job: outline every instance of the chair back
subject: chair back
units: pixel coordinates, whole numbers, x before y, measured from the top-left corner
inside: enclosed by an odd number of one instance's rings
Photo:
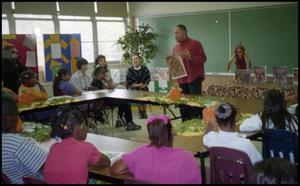
[[[34,177],[33,177],[26,176],[22,177],[23,181],[24,184],[47,184],[45,181],[34,178]]]
[[[211,174],[210,176],[211,184],[248,184],[253,183],[253,175],[252,164],[248,155],[244,152],[239,150],[223,147],[210,147],[209,150],[210,164]]]
[[[6,174],[2,172],[2,178],[1,183],[6,184],[12,184],[10,180]]]
[[[263,133],[262,155],[264,159],[266,159],[276,157],[283,158],[288,160],[292,163],[298,166],[299,160],[298,138],[297,134],[294,133],[286,130],[280,129],[265,129]]]

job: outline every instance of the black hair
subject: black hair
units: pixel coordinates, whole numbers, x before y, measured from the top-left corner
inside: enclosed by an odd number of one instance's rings
[[[50,123],[52,128],[51,132],[51,136],[52,138],[56,137],[56,136],[61,138],[62,139],[68,138],[68,137],[72,136],[74,130],[74,126],[76,125],[81,126],[84,124],[84,120],[83,116],[80,111],[76,110],[77,109],[72,109],[72,107],[68,105],[64,105],[66,106],[62,106],[57,109],[57,113],[53,116]]]
[[[216,109],[215,114],[217,121],[219,125],[220,126],[224,126],[224,127],[228,125],[228,124],[232,127],[234,127],[236,122],[237,110],[234,106],[228,103],[223,103],[219,105],[218,105]]]
[[[293,129],[291,129],[292,125],[286,125],[286,119],[288,123],[289,124],[291,124],[293,115],[291,114],[287,111],[286,102],[284,96],[280,91],[275,89],[271,89],[271,90],[266,91],[264,99],[264,109],[262,113],[261,114],[262,126],[262,130],[267,129],[269,124],[269,120],[271,120],[276,128],[279,129],[286,129],[286,127],[290,128],[291,131],[293,131]]]
[[[133,56],[138,56],[139,60],[141,58],[139,53],[136,52],[131,54],[131,58],[132,60]]]
[[[95,71],[94,69],[93,75],[96,77],[102,74],[105,74],[106,73],[106,69],[104,67],[100,67],[100,66],[96,68],[95,67]]]
[[[180,24],[175,27],[177,27],[186,32],[187,34],[187,29],[185,25],[181,24]]]
[[[35,78],[35,74],[31,69],[27,69],[27,70],[22,72],[19,77],[21,82],[21,83],[25,83],[25,84],[29,81]]]
[[[63,91],[59,88],[59,84],[61,80],[62,82],[62,76],[68,74],[69,74],[69,70],[66,68],[61,68],[58,72],[54,79],[53,84],[53,90],[54,96],[59,96],[64,95]]]
[[[106,57],[104,55],[100,55],[96,57],[98,58],[95,59],[94,65],[94,69],[98,64],[98,62],[100,59],[104,59],[106,62]],[[107,68],[107,66],[105,67]],[[106,70],[107,70],[108,69],[106,69]]]
[[[253,168],[256,181],[257,184],[294,184],[298,183],[298,177],[297,168],[291,163],[287,160],[282,158],[275,157],[275,158],[266,159],[259,162],[255,163]]]
[[[2,97],[2,132],[4,133],[8,133],[16,130],[16,126],[18,111],[17,103],[12,99],[7,97]],[[9,123],[6,118],[7,117],[11,117],[12,119],[11,123]]]
[[[165,123],[161,120],[157,119],[147,125],[148,135],[149,133],[150,146],[160,147],[167,146],[172,146],[173,140],[172,126],[170,122],[170,120],[168,120],[168,124],[163,124]]]
[[[88,61],[87,60],[83,58],[79,58],[77,61],[76,66],[79,71],[83,65],[87,65],[88,63]]]

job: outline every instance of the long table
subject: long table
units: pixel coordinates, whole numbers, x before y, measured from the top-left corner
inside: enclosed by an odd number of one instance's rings
[[[139,99],[144,96],[154,95],[161,96],[165,96],[165,93],[159,93],[139,91],[134,91],[123,89],[115,89],[111,91],[95,91],[85,92],[83,95],[75,97],[76,101],[69,104],[74,105],[89,103],[92,103],[98,100],[102,100],[107,99],[112,101],[115,100],[138,103],[162,105],[162,106],[167,107],[170,105],[166,104],[161,104],[156,102],[145,100]],[[174,146],[180,147],[184,149],[195,153],[195,157],[200,158],[201,164],[201,168],[202,178],[204,183],[206,182],[205,175],[204,158],[208,156],[208,151],[205,147],[202,140],[204,136],[192,137],[175,136],[174,142]],[[221,101],[232,103],[240,112],[257,113],[263,109],[263,100],[251,100],[228,98],[228,99],[224,99]],[[45,110],[57,107],[64,104],[59,104],[61,105],[50,106],[39,108],[31,108],[27,110],[21,111],[21,113],[28,112]],[[254,139],[260,136],[260,131],[245,133],[246,137],[250,139]],[[147,143],[146,139],[137,139],[131,138],[138,143]],[[108,172],[106,170],[106,178],[109,178],[113,175],[108,175]],[[113,144],[113,142],[107,141],[108,144]],[[193,97],[192,95],[188,97]],[[208,97],[210,99],[214,98]],[[115,140],[111,138],[111,140]]]

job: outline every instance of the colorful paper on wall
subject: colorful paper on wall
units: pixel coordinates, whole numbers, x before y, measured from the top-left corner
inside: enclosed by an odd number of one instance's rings
[[[71,74],[72,74],[77,71],[76,70],[76,62],[79,57],[81,57],[81,39],[80,34],[44,34],[43,37],[44,44],[45,66],[46,81],[53,81],[53,80],[59,69],[64,68],[68,69]],[[72,57],[72,55],[76,56],[77,57]]]
[[[36,39],[35,35],[25,35],[25,38],[23,44],[24,46],[32,50],[34,50],[36,46]]]
[[[52,58],[55,59],[60,59],[61,57],[61,45],[58,43],[54,43],[52,44],[51,45],[51,50]]]
[[[37,62],[36,61],[36,52],[34,51],[26,51],[26,65],[24,66],[29,67],[36,67]]]

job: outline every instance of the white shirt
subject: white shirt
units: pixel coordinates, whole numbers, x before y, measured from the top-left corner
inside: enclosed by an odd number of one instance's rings
[[[76,88],[81,90],[82,91],[91,85],[92,80],[91,77],[90,77],[86,74],[85,74],[78,70],[77,72],[73,74],[71,78],[71,82]]]
[[[257,131],[262,129],[262,121],[259,115],[260,114],[258,114],[251,116],[251,117],[244,120],[240,126],[240,131]],[[294,118],[290,124],[292,126],[292,130],[291,131],[289,127],[286,127],[286,130],[297,133],[298,135],[298,120],[295,116]],[[274,129],[275,127],[272,121],[270,119],[269,122],[268,129]],[[287,126],[289,124],[287,120],[286,122]]]
[[[245,138],[239,137],[237,132],[227,132],[220,130],[218,132],[214,131],[212,131],[203,136],[203,141],[204,145],[209,148],[212,147],[225,147],[240,150],[246,153],[250,159],[252,164],[262,160],[262,156],[257,150],[250,140]]]

